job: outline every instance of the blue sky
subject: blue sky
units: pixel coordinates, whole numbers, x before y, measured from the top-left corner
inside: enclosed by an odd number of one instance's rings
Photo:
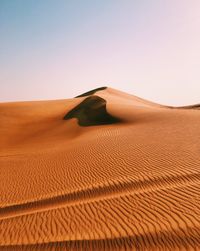
[[[0,0],[0,101],[51,99],[69,98],[96,87],[107,85],[162,104],[179,105],[199,103],[200,83],[200,2],[196,0],[116,0],[42,0],[38,1],[28,0]]]

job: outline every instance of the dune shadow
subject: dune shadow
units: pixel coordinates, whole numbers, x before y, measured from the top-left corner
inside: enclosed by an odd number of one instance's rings
[[[85,99],[78,105],[70,111],[64,116],[64,120],[67,120],[73,118],[77,118],[78,120],[78,124],[81,126],[88,126],[101,125],[112,124],[120,122],[120,119],[109,114],[106,109],[106,100],[98,96],[90,96]]]

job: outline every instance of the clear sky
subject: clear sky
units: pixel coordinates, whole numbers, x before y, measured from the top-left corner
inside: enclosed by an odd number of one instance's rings
[[[200,0],[37,0],[0,0],[0,101],[10,101],[69,98],[94,88],[102,86],[110,86],[159,103],[173,105],[184,105],[196,103],[200,103]]]

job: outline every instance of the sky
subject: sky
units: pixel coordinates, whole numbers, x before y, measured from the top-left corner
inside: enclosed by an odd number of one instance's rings
[[[60,99],[70,98],[92,89],[103,86],[109,86],[161,104],[172,105],[186,105],[200,103],[200,0],[42,0],[38,1],[32,0],[0,0],[0,102],[14,101]]]

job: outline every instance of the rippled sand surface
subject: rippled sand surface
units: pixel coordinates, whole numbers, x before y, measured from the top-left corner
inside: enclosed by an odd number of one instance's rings
[[[48,101],[5,103],[0,103],[0,238],[0,250],[95,250],[200,250],[200,111],[198,105],[189,107],[175,108],[158,105],[128,94],[109,88],[103,88],[84,96],[66,100]]]

